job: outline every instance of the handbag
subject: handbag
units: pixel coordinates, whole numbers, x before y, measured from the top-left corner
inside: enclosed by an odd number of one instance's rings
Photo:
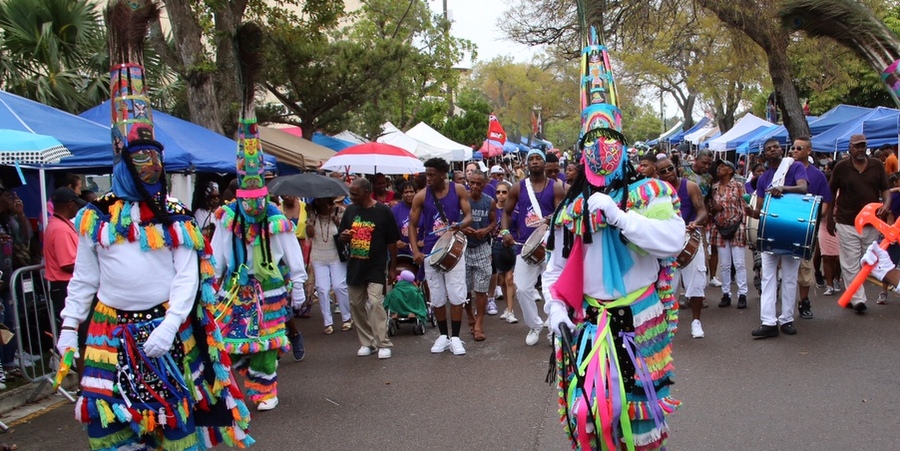
[[[741,224],[741,221],[738,221],[732,224],[723,224],[716,220],[715,221],[715,225],[719,233],[725,240],[729,240],[733,239],[739,228]]]
[[[350,248],[349,244],[340,239],[340,234],[334,234],[333,237],[338,255],[340,262],[347,262],[350,257]]]

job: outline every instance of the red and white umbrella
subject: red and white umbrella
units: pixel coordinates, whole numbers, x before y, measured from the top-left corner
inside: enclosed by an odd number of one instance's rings
[[[389,144],[374,142],[370,142],[349,147],[338,152],[321,166],[324,170],[353,173],[373,174],[377,173],[390,174],[411,174],[425,172],[424,164],[413,154],[401,148]]]

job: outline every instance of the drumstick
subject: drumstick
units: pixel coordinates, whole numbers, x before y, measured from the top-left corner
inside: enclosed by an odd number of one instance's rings
[[[442,228],[433,230],[434,231],[429,232],[429,236],[439,233],[443,232],[451,228],[459,225],[461,223],[457,222]]]
[[[426,259],[427,258],[437,253],[442,251],[445,248],[436,248],[438,249],[433,249],[430,253],[425,255]]]

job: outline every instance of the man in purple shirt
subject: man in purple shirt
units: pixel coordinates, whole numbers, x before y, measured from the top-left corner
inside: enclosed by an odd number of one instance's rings
[[[796,299],[797,279],[795,275],[799,273],[800,262],[791,255],[765,252],[761,254],[762,266],[762,290],[760,302],[760,310],[761,326],[752,332],[752,336],[760,338],[775,337],[779,335],[779,323],[781,332],[791,336],[797,333],[793,323],[794,304]],[[777,139],[769,139],[764,144],[764,157],[769,167],[759,178],[757,185],[757,204],[753,207],[747,206],[746,214],[758,219],[766,196],[770,195],[776,199],[782,197],[784,193],[807,194],[808,181],[805,167],[802,164],[789,159],[782,168],[783,150]],[[777,272],[779,261],[782,269],[781,294],[781,315],[776,318]]]
[[[833,198],[827,180],[822,172],[817,168],[809,163],[810,154],[812,150],[810,138],[806,137],[800,137],[794,140],[794,145],[790,148],[794,160],[802,164],[806,170],[808,181],[808,193],[814,195],[822,197],[822,212],[826,211]],[[814,283],[814,269],[813,260],[801,260],[798,278],[800,301],[798,307],[799,316],[803,319],[813,319],[809,297],[810,286]],[[818,220],[824,219],[820,214]],[[815,250],[818,254],[818,246]]]

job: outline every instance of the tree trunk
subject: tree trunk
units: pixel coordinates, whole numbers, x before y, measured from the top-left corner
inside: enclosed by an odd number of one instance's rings
[[[234,44],[234,34],[241,22],[246,6],[246,0],[233,0],[215,12],[216,46],[216,56],[215,91],[219,107],[220,120],[225,135],[231,137],[236,133],[241,105],[241,91],[238,74],[239,70]]]
[[[223,133],[222,124],[213,77],[214,72],[211,68],[213,64],[204,57],[205,52],[202,39],[202,30],[191,7],[191,0],[165,0],[164,4],[170,20],[175,46],[174,52],[180,63],[177,67],[179,74],[187,81],[187,94],[189,110],[192,122],[219,133]]]
[[[793,83],[786,50],[787,38],[783,41],[772,42],[774,48],[767,50],[769,69],[776,95],[777,104],[783,115],[783,124],[788,132],[791,141],[801,136],[810,137],[809,126],[804,114],[796,87]]]

